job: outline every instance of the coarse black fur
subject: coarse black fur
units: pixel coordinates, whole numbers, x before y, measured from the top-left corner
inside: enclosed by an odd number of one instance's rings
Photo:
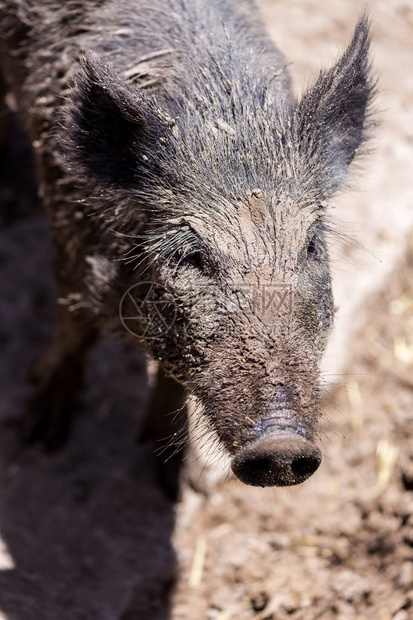
[[[176,313],[172,326],[158,339],[136,339],[160,364],[161,368],[199,398],[219,438],[230,453],[235,455],[269,427],[286,428],[311,442],[316,441],[320,409],[318,365],[332,323],[333,311],[325,219],[329,200],[343,182],[369,128],[369,108],[374,90],[368,61],[369,25],[367,16],[362,14],[350,45],[331,69],[324,71],[298,102],[292,94],[283,58],[266,33],[251,0],[154,0],[150,6],[143,1],[36,2],[27,0],[0,0],[0,33],[4,73],[14,91],[24,122],[34,141],[40,179],[55,238],[57,276],[60,295],[60,319],[53,345],[40,364],[41,393],[48,395],[57,383],[57,368],[71,367],[101,328],[121,329],[117,308],[124,292],[136,282],[158,282],[159,301],[173,301]],[[264,308],[256,303],[268,287],[292,292],[288,311],[273,303]],[[50,415],[58,426],[59,412],[73,387],[68,387]],[[30,416],[29,434],[39,428],[39,418]],[[53,426],[42,415],[43,427]]]

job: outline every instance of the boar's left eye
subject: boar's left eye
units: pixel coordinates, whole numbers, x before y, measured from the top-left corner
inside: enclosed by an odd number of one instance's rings
[[[307,256],[309,259],[318,257],[318,247],[316,235],[314,235],[310,241],[307,247]]]

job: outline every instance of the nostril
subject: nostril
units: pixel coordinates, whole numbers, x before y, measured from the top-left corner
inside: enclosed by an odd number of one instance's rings
[[[271,467],[271,461],[267,458],[256,458],[258,459],[253,459],[244,463],[244,469],[246,474],[252,478],[254,477],[258,479],[263,476],[269,471]]]
[[[312,475],[317,469],[321,462],[321,452],[315,445],[299,435],[290,433],[272,433],[248,445],[233,457],[231,464],[234,473],[243,483],[255,486],[289,486],[301,483]]]
[[[319,465],[319,459],[309,456],[305,457],[300,457],[293,460],[291,464],[291,469],[294,475],[298,477],[308,477],[314,473],[317,469]]]

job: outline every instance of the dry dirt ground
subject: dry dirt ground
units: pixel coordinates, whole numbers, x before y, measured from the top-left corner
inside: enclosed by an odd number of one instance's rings
[[[413,4],[405,0],[370,2],[375,23],[373,60],[382,88],[377,105],[381,122],[372,154],[355,184],[359,191],[341,196],[333,213],[367,250],[352,244],[332,247],[339,312],[336,333],[325,364],[326,412],[323,422],[323,466],[311,480],[295,489],[251,489],[206,468],[202,494],[186,482],[179,506],[174,510],[156,486],[150,446],[137,446],[135,440],[148,392],[142,355],[107,337],[94,352],[81,405],[69,443],[60,453],[47,457],[38,446],[23,446],[16,428],[30,390],[25,377],[30,363],[48,342],[53,314],[53,288],[49,263],[49,239],[45,219],[33,195],[33,183],[26,165],[22,140],[16,138],[12,154],[0,153],[1,226],[0,231],[0,620],[225,620],[342,619],[407,620],[413,617],[413,237],[413,195],[411,177],[413,166]],[[289,60],[296,84],[308,83],[322,61],[327,62],[348,39],[362,3],[357,0],[260,1],[266,23]],[[168,596],[176,579],[173,597]]]

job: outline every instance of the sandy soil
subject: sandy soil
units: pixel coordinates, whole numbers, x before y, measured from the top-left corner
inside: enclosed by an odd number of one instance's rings
[[[413,6],[411,2],[377,0],[370,4],[375,22],[373,60],[381,84],[380,119],[374,150],[355,183],[359,192],[346,193],[337,202],[334,214],[367,250],[349,244],[332,248],[339,313],[336,334],[325,363],[326,410],[323,441],[324,463],[313,479],[295,489],[252,489],[207,471],[203,494],[185,483],[182,500],[175,511],[156,486],[151,448],[135,442],[148,392],[142,355],[107,337],[94,352],[85,390],[69,444],[58,454],[46,456],[38,446],[23,446],[16,430],[29,390],[25,375],[32,360],[47,344],[53,316],[53,287],[49,263],[49,239],[44,216],[33,196],[33,185],[20,138],[11,156],[1,153],[0,176],[1,227],[0,232],[0,395],[0,619],[15,620],[213,620],[354,619],[407,620],[413,616],[413,232],[412,147],[413,57]],[[260,1],[265,21],[289,60],[298,90],[345,44],[362,4],[359,0]],[[176,584],[172,600],[168,597],[175,578]]]

